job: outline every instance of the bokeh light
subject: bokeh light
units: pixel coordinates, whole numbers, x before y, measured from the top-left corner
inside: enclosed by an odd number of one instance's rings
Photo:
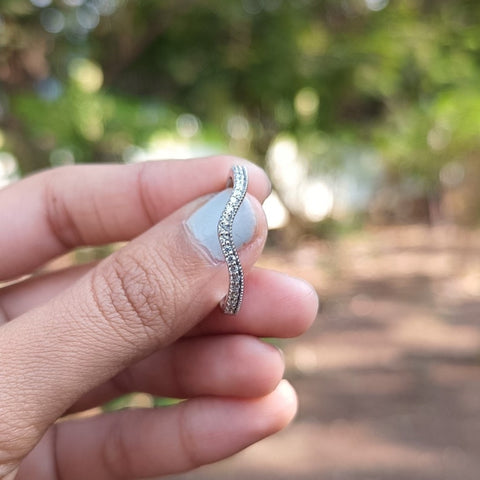
[[[254,15],[255,15],[259,14],[262,10],[262,1],[260,0],[241,0],[242,5],[244,10],[247,14]]]
[[[40,98],[49,101],[53,101],[59,98],[63,92],[63,88],[61,84],[57,79],[52,77],[48,77],[39,81],[36,85],[35,89]]]
[[[101,67],[97,64],[86,58],[75,58],[69,63],[68,70],[71,77],[82,90],[86,92],[93,93],[99,90],[103,83],[103,73]]]
[[[114,13],[118,6],[118,0],[91,0],[90,4],[95,6],[100,15],[106,16],[111,15]]]
[[[366,5],[369,10],[375,11],[379,11],[384,9],[388,5],[389,1],[389,0],[365,0]]]
[[[301,189],[300,199],[302,206],[303,214],[306,219],[312,222],[317,222],[328,216],[332,211],[334,203],[334,198],[332,190],[326,183],[319,180],[310,179]]]
[[[298,146],[295,138],[287,135],[279,135],[270,147],[267,156],[267,164],[270,172],[276,184],[285,189],[294,188],[306,177],[306,168],[298,159]]]
[[[59,10],[54,8],[48,8],[41,11],[40,17],[40,21],[43,27],[47,32],[55,34],[62,32],[65,26],[65,17],[63,13]]]
[[[73,153],[70,149],[66,148],[58,148],[53,150],[50,154],[50,164],[53,166],[58,166],[71,165],[75,163],[75,158]]]
[[[309,87],[305,87],[298,92],[295,97],[294,103],[297,114],[303,117],[310,117],[317,113],[320,101],[318,95],[315,90]]]
[[[227,122],[227,129],[229,136],[235,140],[244,140],[248,138],[250,131],[250,126],[248,120],[244,116],[240,115],[234,115],[229,118]]]
[[[278,195],[274,190],[272,192],[262,205],[266,215],[268,227],[270,230],[283,228],[287,226],[289,219],[289,214]]]
[[[176,125],[177,131],[180,136],[184,138],[190,138],[195,136],[199,131],[201,127],[200,121],[195,115],[188,113],[183,114],[179,115],[176,121]]]
[[[37,7],[41,8],[49,6],[52,2],[52,0],[30,0],[31,4]]]
[[[439,175],[440,180],[446,187],[453,188],[457,187],[464,181],[465,175],[465,167],[461,164],[457,162],[453,161],[449,162],[441,168]]]
[[[96,7],[90,4],[86,4],[79,7],[75,12],[76,18],[80,26],[86,30],[91,30],[95,28],[99,24],[100,18],[99,12]]]
[[[13,181],[18,179],[18,164],[16,159],[11,153],[4,151],[0,151],[0,188],[7,185]]]
[[[71,7],[77,7],[83,5],[85,2],[85,0],[62,0],[64,1],[62,2]]]

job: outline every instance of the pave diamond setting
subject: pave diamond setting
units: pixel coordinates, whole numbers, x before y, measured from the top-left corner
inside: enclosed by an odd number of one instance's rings
[[[248,184],[248,174],[245,166],[234,165],[226,187],[233,187],[232,193],[224,209],[217,226],[217,233],[220,245],[227,264],[229,275],[229,287],[227,295],[220,303],[224,313],[233,315],[238,313],[243,299],[244,289],[244,276],[238,253],[235,247],[233,239],[233,221],[246,195]]]

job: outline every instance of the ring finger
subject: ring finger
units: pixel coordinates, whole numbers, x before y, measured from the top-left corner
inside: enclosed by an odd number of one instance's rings
[[[102,404],[123,394],[134,392],[142,392],[154,395],[178,398],[188,398],[200,396],[257,397],[271,393],[281,379],[284,369],[283,357],[278,349],[253,337],[242,335],[226,335],[220,336],[185,339],[159,351],[123,371],[110,380],[86,394],[74,404],[68,413],[88,409]]]

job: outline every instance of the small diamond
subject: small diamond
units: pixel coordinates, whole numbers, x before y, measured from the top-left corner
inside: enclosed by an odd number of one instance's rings
[[[243,297],[244,283],[243,272],[239,257],[233,242],[232,227],[235,217],[245,196],[248,184],[248,176],[245,167],[236,165],[232,167],[231,182],[233,179],[233,190],[220,219],[217,228],[217,232],[221,248],[226,262],[230,280],[227,297],[224,300],[223,306],[225,313],[235,314],[239,310]]]

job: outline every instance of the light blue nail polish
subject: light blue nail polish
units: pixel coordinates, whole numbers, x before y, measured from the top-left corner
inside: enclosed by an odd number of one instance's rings
[[[224,261],[217,234],[217,224],[233,189],[229,188],[215,195],[201,207],[187,220],[186,225],[200,245],[205,248],[213,259],[217,261]],[[247,197],[246,197],[242,203],[234,220],[233,225],[233,239],[237,250],[244,244],[251,240],[255,232],[256,220],[254,211]]]

